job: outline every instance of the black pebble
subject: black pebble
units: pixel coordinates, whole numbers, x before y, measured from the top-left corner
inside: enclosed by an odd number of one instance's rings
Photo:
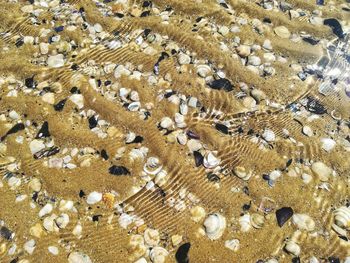
[[[222,89],[228,92],[233,90],[233,87],[231,83],[228,79],[224,78],[220,78],[220,79],[215,80],[212,82],[208,84],[210,88],[220,90]]]
[[[242,208],[244,211],[248,211],[250,209],[251,205],[249,204],[244,204]]]
[[[137,135],[133,141],[125,144],[138,143],[142,143],[144,139],[143,138],[142,136]]]
[[[79,68],[80,67],[76,64],[73,64],[71,67],[72,70],[78,70]]]
[[[3,226],[0,229],[0,234],[4,239],[9,240],[11,239],[12,235],[12,233],[7,227]]]
[[[320,115],[325,114],[327,111],[325,107],[319,102],[315,99],[311,97],[308,97],[307,107],[306,105],[307,110],[313,113]]]
[[[35,138],[37,139],[39,138],[43,138],[50,137],[50,135],[48,123],[46,120],[42,125]]]
[[[296,257],[292,258],[292,263],[300,263],[301,262],[299,257]]]
[[[292,163],[293,160],[291,159],[289,159],[286,164],[286,167],[289,167]]]
[[[24,42],[22,38],[18,38],[20,39],[17,39],[15,44],[17,48],[20,47],[24,44]]]
[[[36,86],[36,82],[35,82],[33,77],[29,78],[26,78],[25,81],[25,85],[26,87],[34,89]]]
[[[194,151],[193,154],[194,154],[195,162],[196,167],[198,167],[202,165],[203,163],[204,158],[200,152],[196,151]]]
[[[227,9],[229,8],[227,4],[225,3],[220,3],[220,5]]]
[[[305,37],[301,38],[304,39],[302,40],[312,45],[317,45],[319,42],[320,41],[316,39],[311,37]]]
[[[152,6],[152,2],[150,1],[144,1],[142,5],[143,8],[150,7]]]
[[[19,259],[18,257],[16,258],[15,258],[8,263],[17,263]]]
[[[11,129],[10,127],[10,131],[9,129],[6,134],[0,138],[0,141],[3,141],[7,136],[11,134],[16,133],[21,130],[24,130],[25,128],[24,124],[22,123],[19,123],[15,124]]]
[[[115,175],[127,175],[131,173],[129,171],[126,167],[122,166],[118,166],[114,165],[109,168],[109,173]]]
[[[86,195],[84,191],[82,190],[80,190],[79,195],[80,198],[84,197]]]
[[[335,35],[339,38],[344,38],[344,33],[341,25],[337,19],[331,18],[329,19],[325,19],[324,21],[324,25],[330,26],[332,30]]]
[[[216,123],[215,126],[216,129],[221,132],[225,134],[228,134],[229,132],[228,127],[222,124],[218,123]]]
[[[175,256],[177,263],[189,263],[189,260],[188,253],[190,249],[191,245],[190,243],[184,243],[184,244],[180,246],[175,254]]]
[[[109,158],[108,154],[107,154],[106,150],[102,149],[101,152],[101,156],[104,160],[108,160]]]
[[[330,257],[328,258],[329,262],[330,263],[340,263],[340,262],[339,258],[335,257]]]
[[[71,88],[70,92],[73,94],[80,94],[81,93],[79,89],[78,88],[74,86],[74,87]]]
[[[55,30],[56,32],[60,32],[64,30],[64,26],[59,26],[55,28]]]
[[[88,120],[89,124],[89,128],[92,129],[96,127],[98,123],[97,118],[96,120],[95,116],[91,116]]]
[[[282,207],[276,211],[276,216],[277,222],[280,228],[281,227],[293,216],[293,209],[290,207]]]
[[[207,174],[207,179],[211,182],[218,182],[220,181],[220,177],[217,175],[212,173],[208,173],[210,174]]]
[[[140,17],[145,17],[150,15],[150,11],[145,11],[141,13]]]
[[[103,216],[99,214],[100,215],[93,215],[92,219],[94,223],[95,222],[100,220],[98,219]]]
[[[56,112],[57,111],[62,111],[64,107],[67,100],[68,99],[64,99],[58,102],[58,103],[53,106]]]
[[[186,134],[189,138],[194,139],[198,139],[199,141],[200,137],[201,136],[199,136],[193,132],[189,130],[187,130]]]

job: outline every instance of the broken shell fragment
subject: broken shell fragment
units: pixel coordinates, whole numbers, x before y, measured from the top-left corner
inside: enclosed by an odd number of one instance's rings
[[[226,218],[221,215],[217,213],[212,213],[214,214],[210,214],[205,220],[204,223],[205,231],[207,235],[211,240],[215,240],[219,239],[222,235],[226,227]]]
[[[250,217],[251,223],[252,226],[257,229],[262,228],[264,226],[265,220],[264,216],[257,213],[253,213]]]
[[[215,168],[218,164],[219,166],[220,161],[221,160],[214,156],[215,155],[211,152],[209,152],[209,153],[205,155],[203,162],[203,165],[207,168]]]
[[[310,232],[314,230],[315,228],[315,223],[313,219],[309,216],[305,214],[294,214],[292,217],[292,222],[301,230],[305,230]]]
[[[234,171],[234,174],[238,177],[245,181],[249,180],[252,175],[252,172],[250,171],[248,172],[245,168],[240,166],[236,166],[233,171]]]

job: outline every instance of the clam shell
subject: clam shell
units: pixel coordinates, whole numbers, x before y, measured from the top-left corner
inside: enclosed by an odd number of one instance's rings
[[[210,152],[206,154],[203,161],[203,165],[207,168],[213,168],[220,164],[220,159],[216,158],[212,152]]]
[[[155,157],[152,157],[148,158],[146,163],[143,168],[144,171],[148,174],[154,175],[158,174],[161,170],[162,169],[162,165],[160,165],[159,159]]]
[[[305,214],[294,214],[292,217],[292,222],[301,230],[305,230],[310,232],[314,230],[315,228],[315,221],[309,216]]]
[[[247,172],[245,168],[240,166],[236,166],[234,169],[234,171],[235,175],[243,180],[247,181],[248,180],[249,180],[252,175],[252,172]]]
[[[300,246],[296,243],[293,241],[291,240],[286,242],[285,247],[284,247],[287,252],[295,256],[299,256],[301,251],[301,250]]]
[[[203,78],[208,77],[206,76],[210,75],[211,71],[211,68],[207,65],[198,65],[196,71],[199,76]]]
[[[166,257],[169,255],[168,251],[162,247],[154,247],[150,252],[149,256],[152,262],[155,263],[161,263],[165,262]]]
[[[205,220],[204,223],[205,231],[210,240],[215,240],[219,239],[222,235],[226,227],[226,221],[225,217],[224,217],[218,213],[212,213],[214,214],[210,214]]]
[[[155,184],[156,184],[161,187],[162,186],[166,183],[167,179],[167,172],[164,170],[162,170],[158,172],[154,180]]]
[[[335,224],[341,228],[348,230],[350,230],[350,208],[345,206],[342,206],[334,211],[334,216]]]
[[[251,224],[254,228],[258,229],[263,227],[264,225],[265,220],[264,216],[256,213],[255,213],[253,214],[252,214],[250,218]]]
[[[243,232],[248,232],[251,228],[252,224],[251,223],[251,216],[248,214],[244,214],[246,215],[241,216],[238,221],[239,221],[240,226],[241,226],[240,230]]]

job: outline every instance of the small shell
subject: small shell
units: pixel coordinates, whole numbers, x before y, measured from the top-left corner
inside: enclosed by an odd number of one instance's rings
[[[198,65],[196,71],[199,76],[203,78],[206,78],[209,74],[210,76],[211,71],[211,68],[207,65]]]
[[[148,174],[154,175],[158,174],[161,170],[162,169],[162,165],[160,165],[159,159],[155,157],[151,157],[149,158],[148,158],[146,163],[143,168],[144,172],[146,172]]]
[[[138,110],[141,106],[140,102],[133,102],[128,105],[128,110],[131,111],[138,111]]]
[[[144,235],[144,239],[146,244],[153,247],[158,245],[158,244],[160,240],[160,236],[158,231],[157,230],[148,228],[148,229],[145,230]]]
[[[301,250],[300,246],[296,243],[294,241],[290,240],[291,241],[287,241],[285,245],[285,250],[289,253],[295,256],[299,256],[301,251]]]
[[[165,129],[171,128],[173,126],[173,122],[171,118],[167,117],[166,117],[162,118],[162,119],[160,123],[160,126]]]
[[[234,169],[234,171],[235,175],[243,180],[247,181],[248,180],[249,180],[252,175],[252,172],[251,171],[247,172],[245,168],[240,166],[236,166]]]
[[[350,230],[350,207],[342,206],[334,211],[334,216],[335,224],[341,228],[348,230]]]
[[[233,239],[231,240],[226,240],[225,243],[225,247],[235,252],[238,251],[240,244],[239,240],[237,239]]]
[[[269,129],[265,129],[262,135],[262,136],[267,142],[271,142],[275,141],[276,137],[275,133],[271,130]]]
[[[190,212],[191,214],[191,219],[195,222],[199,222],[204,218],[206,214],[204,208],[199,206],[194,206],[196,207],[191,208]]]
[[[263,227],[265,220],[264,216],[256,213],[253,213],[250,218],[251,224],[254,228],[258,229]]]
[[[292,222],[301,230],[305,230],[310,232],[314,230],[315,228],[315,223],[313,219],[309,216],[305,214],[294,214],[292,217]]]
[[[162,171],[158,172],[154,180],[155,184],[156,184],[161,187],[162,186],[166,183],[167,179],[167,172],[164,170],[160,170]]]
[[[219,239],[222,235],[226,227],[226,218],[221,215],[217,213],[213,213],[215,214],[211,214],[205,219],[204,224],[205,230],[207,235],[211,240],[215,240]]]
[[[126,142],[127,143],[131,143],[135,140],[136,136],[137,135],[133,132],[129,132],[126,136],[125,140]]]
[[[166,258],[169,254],[167,250],[162,247],[154,247],[150,252],[149,256],[152,262],[155,263],[164,263],[166,259]]]
[[[214,153],[210,152],[209,153],[205,155],[203,162],[203,165],[207,168],[213,168],[220,164],[220,159],[216,158],[213,154]]]
[[[241,216],[238,221],[239,221],[240,226],[241,226],[240,230],[243,232],[248,232],[251,228],[252,224],[251,226],[251,216],[248,214],[244,214],[246,215]]]

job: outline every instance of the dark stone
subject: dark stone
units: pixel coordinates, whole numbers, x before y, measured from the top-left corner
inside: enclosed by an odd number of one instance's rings
[[[114,13],[115,16],[119,18],[123,18],[124,16],[124,14],[120,13]]]
[[[195,139],[199,140],[200,138],[200,136],[189,130],[187,130],[186,134],[189,138],[194,139]]]
[[[34,81],[34,77],[30,77],[32,78],[26,78],[25,81],[25,86],[29,88],[34,89],[36,86],[36,82]]]
[[[242,208],[244,212],[245,211],[248,211],[250,209],[251,205],[249,204],[244,204]]]
[[[151,31],[151,29],[145,29],[144,32],[145,37],[147,37]]]
[[[324,0],[316,0],[316,4],[319,5],[324,5]]]
[[[58,102],[58,103],[53,106],[56,112],[57,111],[62,111],[64,107],[67,100],[68,99],[64,99]]]
[[[308,97],[307,107],[306,105],[307,110],[313,113],[321,115],[327,113],[327,111],[325,107],[319,102],[315,99],[311,97]]]
[[[326,25],[330,27],[335,35],[339,38],[344,38],[344,33],[342,27],[340,23],[337,19],[331,18],[324,20],[324,25]]]
[[[302,40],[312,45],[317,45],[319,42],[320,41],[312,37],[303,37]]]
[[[216,123],[215,126],[216,129],[221,132],[225,134],[228,134],[229,132],[228,127],[222,124],[218,123]]]
[[[73,94],[80,94],[81,93],[79,89],[78,88],[74,86],[74,87],[71,88],[70,92]]]
[[[175,258],[177,262],[178,263],[189,263],[189,260],[188,253],[190,249],[191,245],[189,242],[181,245],[177,250],[175,254]]]
[[[293,209],[290,207],[282,207],[276,211],[276,216],[277,222],[280,228],[281,227],[293,216]]]
[[[72,70],[78,70],[79,68],[80,67],[76,64],[73,64],[71,67]]]
[[[101,152],[101,156],[104,160],[108,160],[109,158],[108,154],[107,154],[106,150],[102,149]]]
[[[150,1],[144,1],[142,5],[143,8],[151,7],[152,6],[152,2]]]
[[[220,181],[220,177],[217,175],[212,173],[208,173],[210,174],[207,174],[207,179],[211,182],[218,182]]]
[[[111,84],[112,82],[109,80],[108,80],[104,82],[104,85],[107,86]]]
[[[280,5],[280,9],[284,12],[288,11],[293,9],[292,5],[286,2],[281,2]]]
[[[7,240],[11,240],[12,234],[12,233],[7,227],[3,226],[0,229],[0,233],[1,237],[2,237]]]
[[[215,80],[208,84],[209,87],[213,89],[220,90],[222,89],[228,92],[232,91],[233,89],[233,87],[231,83],[228,79],[224,78],[220,78],[220,79]]]
[[[92,218],[93,222],[98,222],[100,217],[102,217],[102,215],[100,214],[98,215],[93,215]]]
[[[193,154],[194,154],[195,162],[196,167],[198,167],[202,165],[203,163],[204,158],[200,152],[196,151],[194,151]]]
[[[243,189],[243,193],[244,193],[249,196],[250,194],[248,186],[244,186]]]
[[[139,143],[142,143],[144,139],[142,136],[137,135],[133,141],[128,143],[125,144]]]
[[[39,138],[43,138],[50,137],[50,135],[48,123],[46,120],[42,125],[35,138],[37,139]]]
[[[64,30],[64,26],[59,26],[54,29],[57,33],[63,31]]]
[[[122,166],[118,166],[114,165],[109,168],[109,173],[115,175],[126,175],[130,174],[129,170],[126,167]]]
[[[227,4],[225,3],[220,3],[220,5],[227,9],[229,8]]]
[[[11,134],[16,133],[21,130],[24,130],[25,128],[24,124],[22,123],[19,123],[15,124],[11,129],[10,127],[10,131],[9,129],[6,134],[0,138],[0,141],[3,141],[7,136]]]
[[[329,263],[340,263],[340,259],[338,257],[334,257],[332,256],[328,258]]]
[[[16,258],[15,258],[8,263],[17,263],[19,259],[17,256]]]
[[[94,117],[96,116],[91,116],[88,120],[90,130],[91,129],[92,129],[96,127],[98,123],[98,120]]]
[[[270,179],[269,175],[267,174],[263,174],[262,178],[267,181],[271,180]]]
[[[169,92],[168,92],[164,94],[164,98],[168,98],[177,93],[175,91],[171,91]]]
[[[291,159],[289,159],[286,164],[286,167],[289,167],[292,163],[293,160]]]
[[[301,261],[299,257],[296,257],[292,258],[292,263],[301,263]]]
[[[85,196],[86,195],[84,191],[82,190],[80,190],[79,193],[79,197],[81,198]]]
[[[24,43],[23,39],[21,38],[19,38],[17,39],[15,44],[17,48],[21,47]]]
[[[148,10],[143,12],[142,12],[140,16],[141,17],[146,17],[150,15],[150,11]]]
[[[36,159],[40,159],[46,157],[48,157],[54,155],[59,152],[60,149],[57,147],[54,146],[48,149],[44,149],[36,153],[35,153],[33,157]]]
[[[266,17],[263,19],[264,24],[265,23],[271,24],[272,22],[270,18]]]

